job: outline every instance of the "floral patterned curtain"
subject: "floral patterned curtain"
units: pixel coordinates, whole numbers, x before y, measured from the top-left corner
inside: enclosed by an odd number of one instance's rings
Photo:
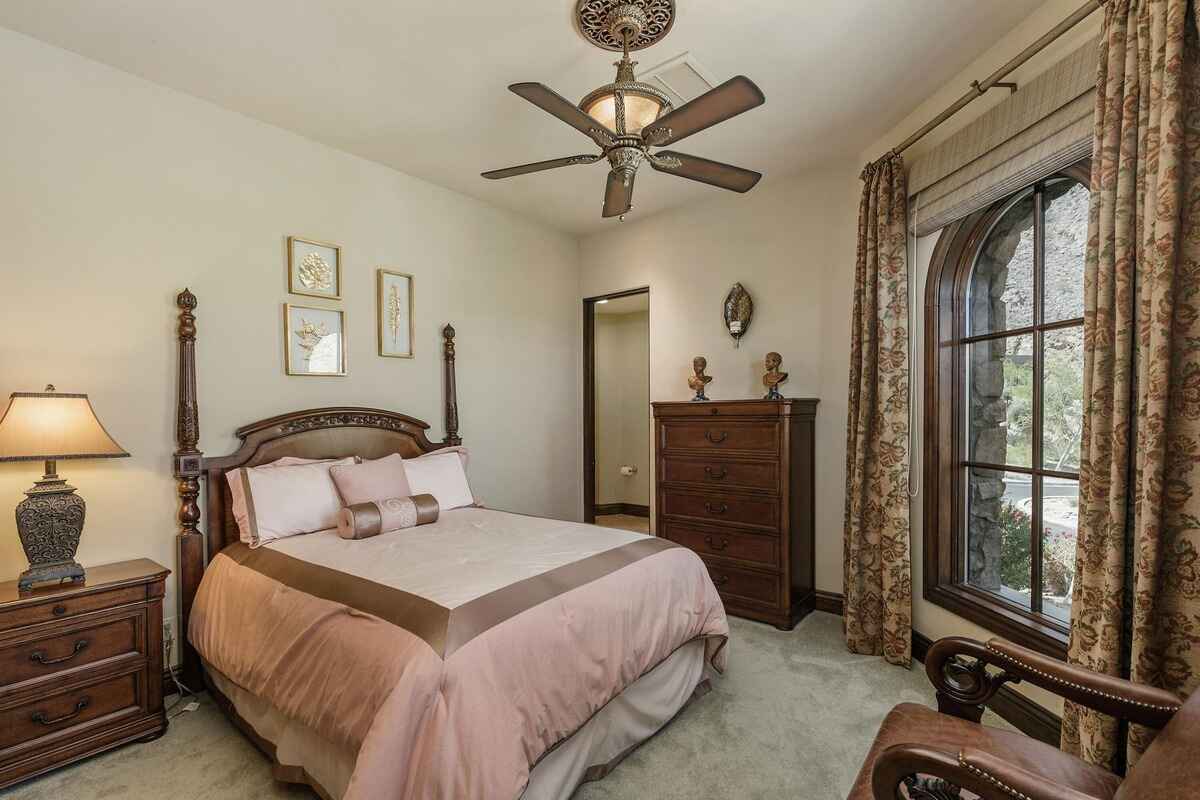
[[[1187,695],[1200,684],[1200,208],[1200,56],[1193,0],[1108,0],[1098,69],[1091,202],[1085,281],[1085,404],[1077,561],[1069,661]],[[1069,704],[1064,715],[1063,749],[1114,770],[1135,762],[1154,734],[1134,726],[1126,736],[1112,719]]]
[[[864,189],[860,206],[855,291],[853,307],[847,436],[847,488],[844,530],[844,628],[849,651],[883,656],[888,662],[908,667],[911,663],[911,599],[909,497],[909,334],[906,175],[901,157],[894,156],[863,170]]]

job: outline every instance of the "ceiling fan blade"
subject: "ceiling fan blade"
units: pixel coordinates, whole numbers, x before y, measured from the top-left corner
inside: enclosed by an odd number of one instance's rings
[[[578,155],[533,163],[502,169],[483,172],[482,177],[493,180],[500,179],[551,169],[574,165],[591,164],[601,159],[600,155]]]
[[[647,143],[657,147],[677,142],[689,136],[763,104],[765,100],[763,93],[752,81],[744,76],[737,76],[678,108],[643,129],[642,136]]]
[[[591,138],[601,147],[610,147],[617,134],[594,119],[568,100],[541,83],[526,82],[513,84],[508,87],[513,92],[580,131]]]
[[[630,172],[625,173],[614,169],[609,174],[606,189],[603,213],[604,218],[619,216],[628,212],[632,207],[632,194],[636,172]]]
[[[650,161],[652,167],[658,171],[690,179],[733,191],[744,193],[753,188],[762,177],[761,173],[706,159],[699,157],[672,151],[658,151]]]

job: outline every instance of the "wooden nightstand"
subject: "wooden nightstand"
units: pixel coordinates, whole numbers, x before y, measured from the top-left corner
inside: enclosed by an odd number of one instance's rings
[[[152,739],[165,733],[167,725],[163,704],[162,605],[167,568],[144,559],[88,568],[85,583],[48,587],[19,595],[16,580],[0,584],[0,788],[131,741]]]

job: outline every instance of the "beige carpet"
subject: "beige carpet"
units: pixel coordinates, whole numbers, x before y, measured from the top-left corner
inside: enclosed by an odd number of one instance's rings
[[[844,798],[882,717],[896,702],[932,702],[932,692],[919,665],[912,672],[889,666],[876,658],[849,655],[844,649],[838,617],[815,612],[790,633],[739,619],[731,619],[730,667],[725,678],[715,682],[713,692],[688,706],[673,723],[628,757],[603,781],[585,785],[575,795],[576,800],[615,798],[676,800],[710,798],[820,800]],[[199,711],[175,718],[167,735],[152,743],[129,746],[0,793],[3,800],[163,800],[313,798],[309,790],[274,783],[267,760],[226,721],[206,697]]]

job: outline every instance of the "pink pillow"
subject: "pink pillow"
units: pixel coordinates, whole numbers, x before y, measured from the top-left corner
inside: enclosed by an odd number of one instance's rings
[[[461,460],[464,471],[469,467],[469,450],[463,445],[445,447],[416,457],[416,459],[422,459],[446,454],[447,453],[457,453]],[[406,459],[410,462],[415,459]]]
[[[447,449],[403,461],[410,489],[412,494],[430,494],[436,499],[441,510],[447,510],[475,505],[475,501],[464,468],[465,452],[457,452]]]
[[[382,458],[344,466],[339,465],[330,467],[330,475],[345,505],[350,506],[392,498],[408,497],[412,494],[410,490],[402,457],[396,453]]]
[[[343,505],[330,475],[331,467],[354,464],[355,459],[351,457],[337,461],[319,461],[305,464],[275,465],[232,470],[225,475],[231,491],[232,511],[239,527],[241,540],[254,548],[273,540],[337,527],[337,515]]]

